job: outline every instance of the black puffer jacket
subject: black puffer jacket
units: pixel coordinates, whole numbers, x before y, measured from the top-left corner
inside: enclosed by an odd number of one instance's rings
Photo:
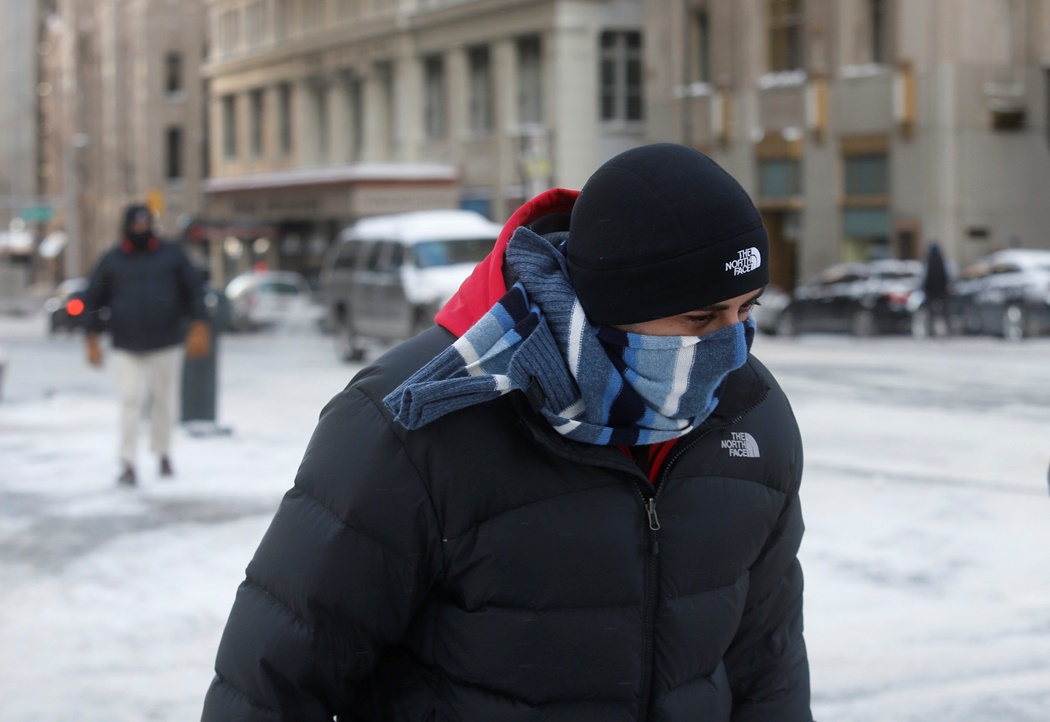
[[[99,333],[107,329],[111,334],[114,347],[134,352],[153,351],[183,343],[189,320],[203,320],[207,318],[201,277],[180,247],[170,242],[154,238],[148,248],[135,249],[126,240],[104,254],[94,270],[84,298],[89,332]],[[104,307],[109,309],[109,320],[104,322],[100,311]]]
[[[802,464],[800,436],[787,401],[764,367],[753,359],[732,375],[716,414],[677,445],[656,491],[621,451],[567,441],[550,429],[519,392],[447,416],[418,431],[405,432],[382,404],[382,397],[454,339],[436,327],[379,359],[326,407],[295,480],[246,573],[218,653],[216,678],[206,698],[203,720],[376,721],[612,720],[809,722],[808,664],[802,634],[802,578],[796,555],[803,529],[798,497]]]

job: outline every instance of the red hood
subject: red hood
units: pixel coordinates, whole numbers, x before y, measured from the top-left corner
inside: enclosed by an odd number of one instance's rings
[[[456,293],[436,315],[435,321],[458,337],[462,335],[482,317],[507,291],[503,275],[503,261],[508,242],[517,228],[529,224],[550,213],[570,212],[580,191],[556,188],[540,194],[519,208],[506,222],[491,253],[477,265],[472,273],[462,284]]]

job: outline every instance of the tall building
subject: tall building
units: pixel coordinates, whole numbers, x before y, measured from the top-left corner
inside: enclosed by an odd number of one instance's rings
[[[684,141],[710,153],[744,181],[759,205],[771,235],[774,282],[787,289],[833,262],[884,257],[916,258],[935,239],[959,265],[999,246],[1050,247],[1050,205],[1045,200],[1050,181],[1047,120],[1050,53],[1050,2],[1039,0],[650,0],[646,2],[647,113],[651,138]]]
[[[40,150],[44,165],[51,169],[44,184],[49,195],[65,199],[55,224],[70,236],[65,255],[66,275],[87,274],[100,254],[117,240],[123,209],[130,202],[145,202],[154,210],[162,233],[176,236],[199,210],[205,162],[204,108],[200,69],[205,53],[204,13],[201,0],[58,0],[53,14],[46,22],[47,57],[43,71],[55,94],[43,107],[44,122],[52,131]]]
[[[41,168],[39,164],[39,150],[44,129],[39,114],[39,104],[52,90],[42,77],[40,59],[46,48],[42,43],[42,15],[46,14],[48,3],[34,0],[0,0],[0,137],[0,287],[0,297],[9,299],[24,290],[33,279],[35,248],[42,224],[48,220],[52,211],[50,199],[41,196]]]
[[[205,73],[210,90],[211,174],[206,187],[205,235],[223,236],[223,268],[231,271],[261,260],[315,274],[326,247],[339,228],[363,215],[435,207],[465,207],[502,221],[526,198],[554,184],[578,188],[596,166],[619,151],[644,142],[642,0],[207,0],[211,47]]]
[[[37,44],[38,16],[36,3],[13,0],[3,0],[0,4],[0,95],[4,100],[0,105],[0,126],[4,131],[0,136],[0,229],[7,230],[20,205],[20,199],[36,196],[37,174],[36,159],[37,135],[36,101],[38,89],[37,56]]]

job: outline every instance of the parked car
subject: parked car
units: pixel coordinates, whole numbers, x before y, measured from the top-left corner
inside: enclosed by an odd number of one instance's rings
[[[305,278],[297,272],[284,270],[249,271],[232,279],[225,288],[225,295],[229,303],[229,322],[231,330],[237,332],[249,331],[280,326],[305,326],[314,322],[321,311],[314,303],[312,292]]]
[[[761,332],[774,335],[778,332],[781,314],[790,301],[791,296],[775,285],[769,285],[763,292],[758,304],[752,309],[751,316],[755,319],[756,328]]]
[[[346,361],[362,358],[367,341],[392,342],[409,338],[432,324],[434,314],[455,292],[477,263],[493,248],[502,227],[475,212],[463,210],[435,210],[365,218],[343,230],[337,237],[324,262],[319,281],[319,290],[327,310],[327,324],[335,335],[338,354]]]
[[[787,336],[806,332],[844,332],[859,336],[910,332],[915,293],[921,286],[924,269],[922,261],[886,259],[860,263],[841,263],[828,268],[808,283],[798,286],[793,292],[790,300],[780,313],[776,332]]]
[[[49,314],[49,333],[53,335],[61,331],[70,333],[84,329],[86,325],[85,308],[83,297],[89,283],[87,278],[72,278],[61,282],[57,287],[53,295],[46,300],[44,304],[45,312]]]
[[[950,308],[957,330],[967,333],[981,333],[1000,336],[1008,340],[1019,340],[1027,337],[1050,334],[1050,250],[1022,249],[1010,249],[993,253],[964,268],[954,286],[954,295]]]

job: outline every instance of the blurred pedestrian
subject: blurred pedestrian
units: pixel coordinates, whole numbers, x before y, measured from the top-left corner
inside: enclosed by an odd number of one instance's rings
[[[951,288],[951,280],[948,268],[938,243],[932,241],[927,253],[923,283],[924,301],[927,335],[933,337],[942,333],[946,336],[951,335],[951,324],[949,316],[949,308]],[[943,332],[939,332],[937,328],[943,328]]]
[[[600,168],[579,193],[558,188],[538,196],[510,218],[493,251],[437,316],[438,325],[392,350],[362,372],[325,408],[296,478],[247,570],[219,648],[214,681],[205,700],[203,722],[377,720],[665,720],[811,722],[808,664],[802,630],[802,577],[797,555],[803,527],[798,495],[803,463],[799,431],[786,398],[769,372],[749,352],[755,329],[750,312],[769,279],[768,239],[759,214],[740,185],[705,155],[683,145],[657,144],[623,152]]]
[[[126,209],[120,242],[99,260],[84,296],[87,324],[87,355],[90,365],[101,368],[103,359],[99,335],[107,329],[112,338],[113,356],[121,398],[121,429],[120,452],[122,467],[117,483],[130,487],[137,483],[136,466],[138,428],[145,404],[150,405],[151,449],[159,458],[159,474],[165,478],[173,475],[170,453],[172,427],[175,420],[183,341],[188,358],[197,358],[209,354],[209,337],[200,276],[180,247],[156,236],[151,212],[143,205],[131,205]]]

